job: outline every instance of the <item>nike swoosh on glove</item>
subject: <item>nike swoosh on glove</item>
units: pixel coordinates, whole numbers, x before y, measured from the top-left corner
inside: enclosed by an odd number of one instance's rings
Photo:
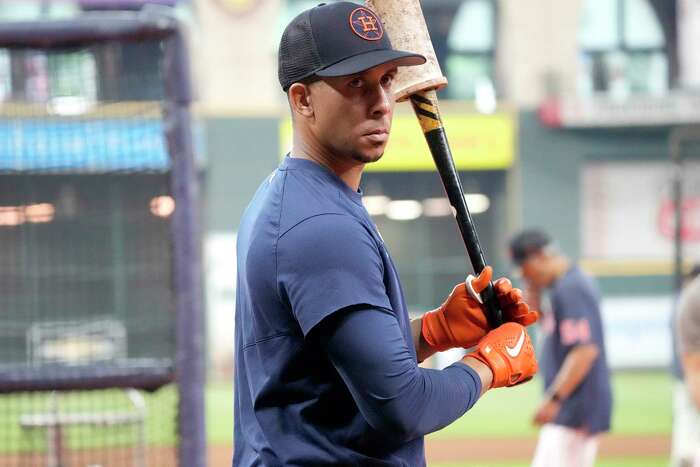
[[[489,366],[493,373],[493,379],[491,388],[513,386],[530,380],[537,373],[538,365],[532,343],[526,329],[520,324],[511,322],[505,324],[490,332],[480,341],[476,350],[468,355],[467,358],[474,358]]]
[[[470,348],[476,345],[491,329],[485,314],[486,313],[480,294],[487,286],[491,279],[493,271],[491,267],[487,266],[478,277],[469,276],[464,283],[456,285],[444,303],[438,309],[427,312],[422,318],[422,326],[421,331],[424,339],[435,351],[442,351],[456,347]],[[494,285],[495,294],[502,311],[504,321],[512,321],[525,326],[532,324],[538,319],[538,313],[529,309],[528,305],[523,300],[522,290],[512,287],[511,281],[506,278],[500,278]]]

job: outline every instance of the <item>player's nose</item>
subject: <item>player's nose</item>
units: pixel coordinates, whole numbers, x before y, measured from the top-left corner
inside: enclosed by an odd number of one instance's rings
[[[374,86],[370,95],[371,102],[370,103],[370,113],[373,118],[378,118],[386,115],[390,113],[392,109],[392,104],[393,94],[379,83],[378,85]]]

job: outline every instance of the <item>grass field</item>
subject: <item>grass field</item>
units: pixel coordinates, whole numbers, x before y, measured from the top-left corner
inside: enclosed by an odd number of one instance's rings
[[[15,452],[29,452],[45,449],[45,431],[41,429],[22,429],[20,423],[21,417],[29,415],[53,414],[50,398],[44,393],[21,393],[0,396],[0,453]],[[153,394],[143,394],[147,407],[148,414],[145,422],[146,436],[149,444],[163,446],[173,445],[175,441],[176,400],[174,387],[166,387]],[[90,392],[72,392],[62,394],[57,401],[61,413],[88,413],[111,412],[122,413],[133,410],[123,390],[112,389]],[[88,449],[98,447],[130,445],[137,436],[134,425],[102,427],[79,425],[64,429],[67,446],[71,449]]]
[[[666,372],[630,372],[614,374],[613,381],[614,404],[612,433],[629,435],[646,434],[669,434],[671,430],[671,379]],[[461,419],[431,436],[443,438],[536,436],[537,430],[530,422],[530,418],[536,408],[541,390],[541,383],[537,381],[515,388],[494,390],[488,393]]]
[[[614,406],[612,435],[670,435],[672,426],[671,409],[671,397],[672,381],[666,372],[630,372],[613,375]],[[459,420],[439,432],[429,435],[429,438],[446,439],[455,439],[475,437],[536,437],[537,431],[529,421],[538,401],[541,388],[540,381],[531,384],[506,390],[497,390],[489,393],[469,412]],[[668,465],[668,457],[642,458],[632,456],[623,458],[601,458],[596,462],[596,467],[664,467]],[[529,459],[524,459],[520,462],[457,463],[432,464],[431,467],[529,467]]]
[[[667,372],[627,372],[614,375],[613,380],[614,401],[613,424],[613,433],[629,435],[642,434],[669,434],[671,430],[671,379]],[[495,390],[488,393],[463,417],[444,429],[429,436],[441,438],[493,437],[507,437],[536,436],[537,431],[529,421],[538,401],[541,388],[540,381],[536,381],[516,388]],[[207,412],[208,439],[213,443],[230,443],[232,438],[233,411],[232,388],[229,383],[213,383],[208,386],[207,395]]]
[[[463,417],[439,432],[432,434],[429,438],[449,440],[489,438],[536,437],[537,431],[529,421],[538,401],[541,388],[539,380],[521,387],[491,391],[471,410]],[[614,400],[613,433],[620,435],[669,435],[671,430],[671,379],[666,372],[627,372],[614,375]],[[209,445],[230,445],[233,437],[233,392],[231,382],[211,382],[206,390],[207,432]],[[170,387],[146,397],[149,409],[149,417],[147,421],[147,433],[150,444],[169,445],[174,443],[176,402],[174,388]],[[15,396],[2,396],[0,402],[0,452],[15,451],[23,439],[18,424],[19,414],[37,409],[36,399],[29,406],[26,398]],[[666,459],[650,458],[640,459],[631,457],[622,459],[602,459],[597,465],[601,467],[646,467],[666,465]],[[90,447],[90,432],[85,428],[73,428],[67,437],[83,441],[72,446]],[[488,467],[519,467],[529,465],[526,458],[519,463],[489,463]],[[466,464],[434,464],[439,467],[486,467],[487,464],[470,463]],[[79,398],[74,401],[67,399],[64,406],[67,411],[77,405]],[[106,399],[118,400],[121,396],[118,392],[106,393]],[[98,404],[96,400],[86,405]],[[104,391],[100,397],[105,400]]]
[[[538,401],[541,390],[541,381],[536,381],[516,388],[495,390],[488,393],[463,417],[439,432],[429,435],[429,439],[452,439],[456,442],[465,438],[491,438],[536,437],[538,431],[529,421]],[[670,435],[672,423],[671,414],[671,397],[672,381],[667,372],[626,372],[614,374],[613,379],[614,405],[612,435]],[[230,443],[232,436],[232,387],[225,383],[209,384],[207,393],[208,425],[208,437],[211,443],[218,444]],[[651,457],[643,458],[632,456],[623,458],[600,458],[596,467],[663,467],[669,463],[667,457]],[[476,463],[472,462],[431,464],[432,467],[529,467],[529,458],[518,462],[502,462]]]

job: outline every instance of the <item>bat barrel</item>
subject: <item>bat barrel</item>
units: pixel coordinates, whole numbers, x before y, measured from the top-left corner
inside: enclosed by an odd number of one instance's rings
[[[423,65],[399,68],[392,87],[397,101],[403,101],[409,98],[413,93],[430,89],[439,89],[447,86],[447,78],[443,75],[431,41],[419,0],[366,0],[366,5],[378,14],[383,21],[383,25],[391,40],[392,44],[396,49],[409,51],[423,55],[427,61]]]

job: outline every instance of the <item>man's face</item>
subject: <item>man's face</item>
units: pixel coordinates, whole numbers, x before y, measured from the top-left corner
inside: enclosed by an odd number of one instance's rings
[[[528,285],[537,289],[542,289],[548,286],[550,281],[550,276],[549,257],[542,252],[538,252],[530,255],[523,262],[520,267],[520,272],[523,278],[528,284]]]
[[[317,141],[335,157],[350,158],[355,161],[365,163],[375,162],[381,158],[387,144],[393,116],[394,102],[391,86],[397,70],[395,66],[390,63],[375,67],[358,74],[340,77],[325,78],[310,85],[310,93],[314,110],[314,117],[310,127]]]

